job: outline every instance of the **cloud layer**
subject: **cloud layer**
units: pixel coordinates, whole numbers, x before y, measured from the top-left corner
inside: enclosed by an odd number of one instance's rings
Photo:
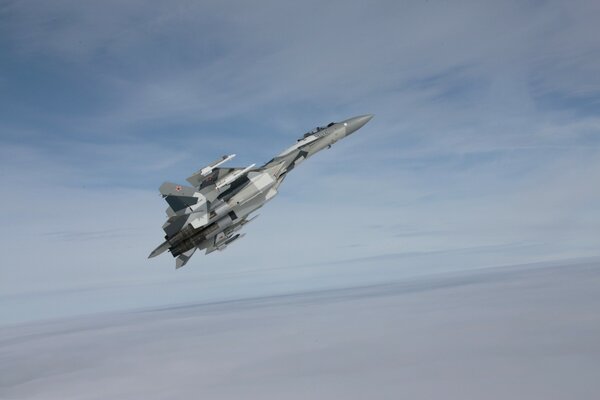
[[[520,397],[531,399],[597,398],[600,364],[597,342],[600,326],[598,314],[600,271],[597,262],[553,266],[524,266],[436,276],[380,285],[175,307],[26,324],[6,329],[0,335],[0,396],[9,399],[101,399],[109,397],[154,399],[192,397],[219,399],[260,398],[264,399],[341,398],[396,398],[501,399]]]

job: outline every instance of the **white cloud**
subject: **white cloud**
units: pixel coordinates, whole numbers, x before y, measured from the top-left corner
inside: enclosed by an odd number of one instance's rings
[[[206,304],[188,304],[177,307],[40,322],[5,328],[0,334],[0,352],[4,355],[0,368],[0,393],[7,398],[52,399],[161,398],[204,397],[216,399],[262,398],[385,398],[503,399],[524,396],[529,399],[595,398],[598,390],[597,302],[599,277],[596,259],[590,263],[526,266],[434,276],[384,284]]]

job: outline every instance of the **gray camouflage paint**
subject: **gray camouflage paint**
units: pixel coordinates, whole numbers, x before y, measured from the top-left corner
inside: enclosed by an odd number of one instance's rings
[[[176,259],[176,269],[186,264],[197,249],[206,249],[206,255],[216,250],[222,250],[245,235],[236,232],[256,217],[248,219],[249,215],[260,208],[275,196],[286,175],[302,162],[316,153],[331,146],[339,140],[350,135],[370,121],[373,116],[369,114],[348,119],[338,123],[331,123],[325,127],[319,127],[307,133],[293,145],[259,168],[221,168],[220,165],[234,156],[224,156],[187,178],[192,187],[166,182],[158,189],[169,205],[166,211],[168,218],[163,227],[165,234],[165,241],[150,253],[149,257],[155,257],[168,249]]]

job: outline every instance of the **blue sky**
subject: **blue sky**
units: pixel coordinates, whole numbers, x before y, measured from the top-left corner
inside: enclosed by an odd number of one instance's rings
[[[9,1],[0,6],[0,166],[1,187],[0,322],[168,303],[384,281],[435,271],[598,256],[600,245],[600,84],[599,6],[596,1],[418,2],[297,2],[175,1],[53,2]],[[377,116],[358,134],[315,157],[287,179],[280,194],[247,229],[248,236],[225,252],[208,257],[196,256],[185,269],[175,272],[169,257],[146,260],[146,256],[161,240],[165,205],[156,192],[163,180],[180,181],[219,155],[236,152],[239,165],[264,162],[314,126],[366,112]]]

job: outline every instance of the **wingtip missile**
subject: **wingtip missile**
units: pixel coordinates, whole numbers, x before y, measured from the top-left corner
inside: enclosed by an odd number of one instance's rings
[[[236,156],[236,154],[233,154],[229,155],[225,155],[220,159],[215,161],[207,166],[203,168],[199,171],[200,175],[205,177],[212,173],[213,169],[218,167],[223,164],[232,159]]]
[[[237,234],[226,240],[220,245],[217,248],[217,250],[222,251],[224,250],[230,245],[237,240],[242,238],[247,234],[243,233],[241,234]]]
[[[216,183],[215,187],[217,191],[221,190],[224,187],[232,183],[247,173],[253,168],[254,168],[256,164],[254,163],[247,167],[242,170],[230,173]]]

